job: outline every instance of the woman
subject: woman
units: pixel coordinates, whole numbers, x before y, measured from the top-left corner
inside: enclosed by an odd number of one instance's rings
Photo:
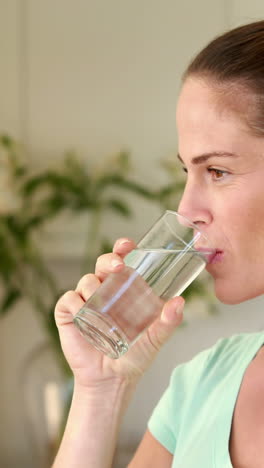
[[[187,175],[186,186],[178,211],[204,230],[218,251],[215,261],[206,267],[214,280],[216,296],[224,303],[237,304],[264,293],[264,76],[264,20],[228,32],[211,42],[192,62],[185,73],[177,108],[177,125],[179,137],[179,158]],[[209,467],[264,468],[264,353],[263,349],[264,333],[239,335],[219,341],[214,347],[201,353],[188,363],[177,367],[172,374],[170,385],[154,411],[145,434],[129,468]],[[135,246],[130,239],[120,239],[114,244],[113,253],[98,257],[95,273],[83,276],[75,291],[68,292],[58,302],[55,313],[63,350],[75,377],[73,400],[63,440],[53,468],[103,468],[111,466],[120,421],[139,378],[149,365],[162,345],[181,322],[184,300],[180,297],[170,300],[164,307],[162,314],[125,356],[115,361],[104,356],[86,343],[72,323],[72,318],[109,273],[123,269],[123,257]]]

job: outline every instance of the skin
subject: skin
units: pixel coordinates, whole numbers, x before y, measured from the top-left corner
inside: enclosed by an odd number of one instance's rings
[[[134,346],[121,358],[117,360],[112,360],[95,349],[81,336],[72,321],[73,317],[97,288],[109,273],[120,271],[124,265],[122,258],[136,246],[131,239],[120,239],[114,244],[113,253],[100,256],[96,262],[95,274],[89,274],[82,277],[74,291],[69,291],[62,296],[55,307],[55,317],[59,332],[62,349],[74,375],[74,389],[72,403],[65,431],[53,468],[75,468],[78,460],[78,468],[86,468],[90,465],[94,468],[111,468],[120,423],[125,410],[138,381],[152,362],[161,347],[169,338],[182,320],[183,298],[179,297],[172,299],[165,304],[161,315],[140,338]],[[152,456],[157,453],[156,461],[164,461],[164,455],[171,460],[171,455],[150,435],[146,438],[147,444],[150,439],[154,444]],[[148,466],[146,461],[145,467],[150,466],[156,467],[154,463]],[[164,468],[171,465],[163,464]]]
[[[188,78],[183,86],[178,103],[176,120],[179,136],[179,154],[187,175],[186,186],[178,211],[188,218],[206,233],[212,244],[219,252],[214,263],[207,266],[208,272],[213,276],[216,296],[224,303],[236,304],[264,293],[263,269],[264,243],[264,193],[263,186],[264,164],[264,139],[253,135],[234,107],[225,105],[224,95],[214,85],[196,78]],[[110,468],[112,462],[118,431],[123,414],[139,379],[146,370],[162,346],[181,322],[184,300],[179,297],[169,301],[164,307],[162,314],[141,337],[135,345],[120,360],[111,360],[90,346],[79,334],[72,322],[72,318],[110,272],[122,270],[124,256],[135,247],[134,242],[128,239],[120,239],[114,244],[113,253],[98,257],[95,273],[84,276],[77,285],[76,290],[66,293],[57,303],[55,314],[63,351],[74,374],[75,382],[73,401],[62,443],[52,468],[74,468],[78,460],[78,467]],[[171,468],[172,456],[147,430],[129,468]],[[226,156],[233,152],[238,156]],[[222,156],[211,156],[216,152]]]
[[[264,292],[263,271],[264,241],[264,194],[263,187],[264,165],[264,139],[256,136],[251,132],[239,113],[225,106],[225,98],[213,85],[196,78],[189,78],[184,85],[178,103],[176,119],[179,137],[179,154],[188,173],[185,190],[178,211],[196,223],[207,235],[214,247],[222,251],[218,262],[207,267],[208,272],[213,276],[216,296],[224,303],[236,304],[260,295]],[[193,158],[220,151],[223,156],[214,156],[207,159],[202,157],[194,163]],[[233,153],[238,156],[227,156],[227,153]]]

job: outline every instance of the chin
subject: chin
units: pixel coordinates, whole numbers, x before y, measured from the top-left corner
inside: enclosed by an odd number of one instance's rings
[[[264,293],[263,288],[259,291],[254,288],[254,290],[249,288],[244,288],[241,286],[236,288],[231,285],[219,285],[215,282],[215,294],[218,300],[224,304],[231,305],[236,305],[254,298],[258,297]]]

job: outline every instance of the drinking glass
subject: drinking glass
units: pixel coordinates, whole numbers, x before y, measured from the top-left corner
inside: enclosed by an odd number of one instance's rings
[[[138,243],[136,248],[124,257],[125,267],[119,272],[110,274],[84,305],[74,318],[74,322],[84,337],[96,348],[115,360],[121,356],[132,346],[142,333],[160,314],[164,304],[168,299],[181,294],[203,269],[214,253],[206,236],[193,224],[187,219],[176,212],[167,210],[155,223]]]

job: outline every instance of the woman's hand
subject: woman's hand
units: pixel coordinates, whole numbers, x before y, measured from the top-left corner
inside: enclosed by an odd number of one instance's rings
[[[127,239],[118,239],[115,244],[112,252],[98,257],[94,274],[88,274],[81,278],[75,290],[66,292],[59,300],[55,309],[55,317],[59,332],[62,348],[66,358],[74,374],[76,385],[83,387],[93,388],[116,381],[136,382],[145,371],[161,347],[167,340],[182,321],[182,311],[184,304],[183,298],[177,297],[170,300],[165,304],[162,313],[142,335],[126,354],[117,360],[113,360],[97,350],[85,340],[73,323],[73,318],[84,304],[100,285],[109,273],[121,271],[124,266],[123,257],[135,248],[134,241]]]

